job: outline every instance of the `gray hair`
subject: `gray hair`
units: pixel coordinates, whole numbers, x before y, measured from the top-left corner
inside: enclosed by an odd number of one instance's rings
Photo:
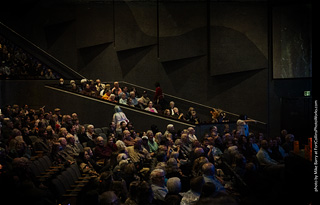
[[[167,187],[169,192],[172,193],[179,193],[181,190],[181,180],[177,177],[171,177],[173,178],[169,178],[167,181]]]
[[[167,130],[169,130],[169,129],[174,127],[174,125],[172,124],[168,124],[167,126]]]
[[[208,162],[202,165],[202,170],[203,174],[209,176],[213,176],[215,173],[215,167],[212,163]]]
[[[124,160],[128,158],[128,156],[124,153],[119,153],[117,157],[117,161],[118,163],[122,160]]]
[[[153,131],[151,130],[147,130],[146,134],[147,136],[152,135],[153,135]]]
[[[114,203],[117,199],[118,201],[118,198],[116,194],[115,195],[114,191],[105,191],[107,192],[103,192],[99,197],[100,201],[100,205],[105,205]]]
[[[121,108],[119,107],[121,106],[116,105],[114,108],[115,112],[122,112]]]
[[[157,177],[158,173],[163,173],[164,174],[165,173],[163,169],[162,169],[157,168],[153,170],[150,175],[150,179],[152,180]]]
[[[176,139],[175,141],[175,145],[181,145],[182,143],[181,139]]]

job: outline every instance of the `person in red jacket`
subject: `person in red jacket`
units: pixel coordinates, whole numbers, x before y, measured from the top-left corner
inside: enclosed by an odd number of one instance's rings
[[[155,85],[156,88],[154,98],[153,100],[155,105],[156,105],[157,108],[155,109],[160,110],[158,109],[163,110],[164,107],[165,109],[164,102],[164,96],[159,82],[156,82]]]
[[[96,142],[97,140],[97,145],[94,150],[95,154],[95,157],[98,159],[110,159],[112,154],[112,153],[117,151],[117,147],[115,143],[114,144],[113,136],[111,135],[109,135],[107,139],[107,143],[105,145],[105,142],[103,138],[101,136],[97,137]]]

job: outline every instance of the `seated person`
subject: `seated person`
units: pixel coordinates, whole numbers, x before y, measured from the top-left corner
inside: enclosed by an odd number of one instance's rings
[[[65,150],[69,155],[73,157],[77,157],[78,156],[80,152],[80,147],[79,149],[78,144],[75,144],[75,139],[73,135],[72,134],[68,134],[66,138],[67,142],[67,144]],[[81,146],[80,143],[79,146]]]
[[[151,101],[148,102],[148,107],[145,108],[146,111],[149,111],[155,113],[159,113],[157,111],[153,106],[153,102]]]
[[[208,162],[209,163],[205,163],[202,167],[202,170],[205,183],[206,182],[210,182],[214,184],[216,188],[216,193],[221,192],[225,193],[226,191],[224,187],[218,179],[216,178],[215,173],[215,167],[212,163]]]
[[[109,134],[107,143],[105,144],[104,140],[101,136],[97,137],[97,145],[94,150],[95,150],[95,157],[98,159],[110,159],[113,152],[117,151],[117,147],[113,140],[113,136]]]
[[[276,160],[272,159],[268,153],[267,148],[268,150],[268,144],[267,140],[262,140],[261,143],[261,147],[259,151],[256,156],[261,166],[271,165],[275,165],[279,164]]]
[[[167,195],[168,191],[167,187],[165,185],[165,174],[164,170],[160,169],[155,169],[151,172],[150,176],[151,182],[151,187],[153,192],[154,198],[154,200],[161,203],[162,202],[164,203],[166,195]]]
[[[124,130],[123,133],[123,141],[127,147],[129,146],[133,146],[135,143],[134,139],[131,137],[131,134],[129,130]]]
[[[127,147],[128,154],[130,159],[133,163],[138,163],[142,160],[147,159],[147,160],[151,159],[150,153],[140,145],[142,145],[142,139],[140,137],[136,137],[134,140],[134,145],[132,146]]]

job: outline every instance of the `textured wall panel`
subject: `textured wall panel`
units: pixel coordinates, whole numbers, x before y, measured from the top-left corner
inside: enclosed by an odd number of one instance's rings
[[[206,54],[207,48],[207,40],[206,17],[206,2],[188,2],[184,3],[180,2],[164,2],[159,4],[159,57],[162,61],[166,61],[197,56],[201,55]]]
[[[81,5],[77,7],[76,35],[77,48],[79,48],[91,46],[106,43],[114,41],[113,16],[113,8],[111,4],[102,5]]]
[[[73,20],[69,21],[65,21],[53,24],[47,25],[44,26],[45,35],[46,39],[47,47],[49,49],[60,39],[58,38],[63,38],[64,33],[72,26],[73,22]]]
[[[254,70],[224,75],[214,76],[208,76],[208,83],[207,92],[208,102],[211,102],[211,105],[231,112],[239,114],[243,113],[254,119],[262,120],[267,118],[267,76],[268,72],[267,69],[261,69],[259,70]]]
[[[156,3],[145,3],[145,4],[138,2],[119,2],[117,1],[114,8],[115,12],[115,50],[122,50],[156,44],[157,40],[155,35],[156,31]],[[148,33],[144,32],[148,30]]]
[[[106,48],[111,44],[113,43],[105,43],[97,45],[81,48],[78,49],[79,52],[78,65],[79,70],[81,71],[83,67],[85,67],[88,65],[103,52]]]
[[[268,52],[268,42],[267,33],[268,24],[267,6],[264,4],[247,3],[249,4],[235,3],[211,3],[210,12],[210,23],[211,27],[210,32],[210,46],[211,56],[210,54],[211,64],[210,71],[212,76],[215,75],[265,68],[269,67],[268,66],[267,56]]]
[[[90,79],[95,79],[99,78],[103,81],[111,81],[115,79],[121,79],[122,74],[117,56],[117,55],[111,43],[107,43],[84,48],[78,49],[77,53],[78,57],[77,56],[78,63],[77,67],[84,76]]]
[[[122,73],[123,77],[125,77],[128,73],[132,71],[133,69],[139,62],[143,58],[149,53],[154,46],[155,45],[150,45],[152,46],[146,46],[120,51],[117,52],[118,57],[120,65],[121,65]]]
[[[206,60],[207,60],[206,56],[199,56],[195,57],[175,60],[172,61],[162,62],[163,67],[169,80],[170,80],[172,85],[175,92],[180,94],[191,100],[198,100],[204,102],[205,97],[204,93],[206,93]],[[191,95],[190,91],[194,90]]]
[[[240,32],[226,27],[211,27],[211,41],[210,45],[211,51],[211,74],[212,76],[245,71],[266,68],[268,64],[267,59],[263,54],[251,40],[247,38],[247,36]]]

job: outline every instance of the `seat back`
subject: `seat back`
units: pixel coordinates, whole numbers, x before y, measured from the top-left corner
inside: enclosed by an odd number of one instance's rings
[[[94,131],[95,133],[99,135],[99,134],[103,132],[101,128],[95,128]]]
[[[55,178],[51,180],[52,187],[52,191],[57,197],[58,198],[59,198],[64,194],[66,193],[66,190],[64,186],[61,181],[57,178]]]
[[[40,163],[42,162],[38,160],[36,160],[32,163],[36,164],[34,165],[37,166],[38,170],[39,168],[40,174],[45,172],[46,169],[44,164]]]
[[[50,163],[49,165],[48,161],[43,157],[39,158],[38,160],[40,164],[44,170],[45,171],[50,168]]]
[[[78,177],[76,171],[70,167],[69,166],[66,170],[72,178],[74,182],[78,180]]]
[[[66,190],[70,189],[71,185],[67,179],[66,178],[66,177],[61,174],[56,177],[59,181],[60,179],[60,181],[63,185],[65,190]]]
[[[35,177],[40,176],[41,173],[38,166],[33,162],[31,163],[30,164],[28,168],[29,172]]]
[[[109,128],[107,127],[101,127],[103,133],[106,134],[108,133]]]
[[[73,163],[70,167],[74,172],[78,178],[81,177],[81,173],[79,168],[78,165],[74,164]]]
[[[107,138],[106,134],[102,133],[100,133],[99,136],[101,136],[105,141],[106,142],[107,142]]]
[[[48,167],[51,167],[52,166],[52,162],[50,158],[46,155],[43,156],[43,157],[45,161],[46,162]]]
[[[71,172],[69,172],[65,170],[65,172],[64,170],[61,174],[65,179],[69,185],[69,189],[73,184],[74,186],[75,181],[73,179],[72,175],[69,173]]]

